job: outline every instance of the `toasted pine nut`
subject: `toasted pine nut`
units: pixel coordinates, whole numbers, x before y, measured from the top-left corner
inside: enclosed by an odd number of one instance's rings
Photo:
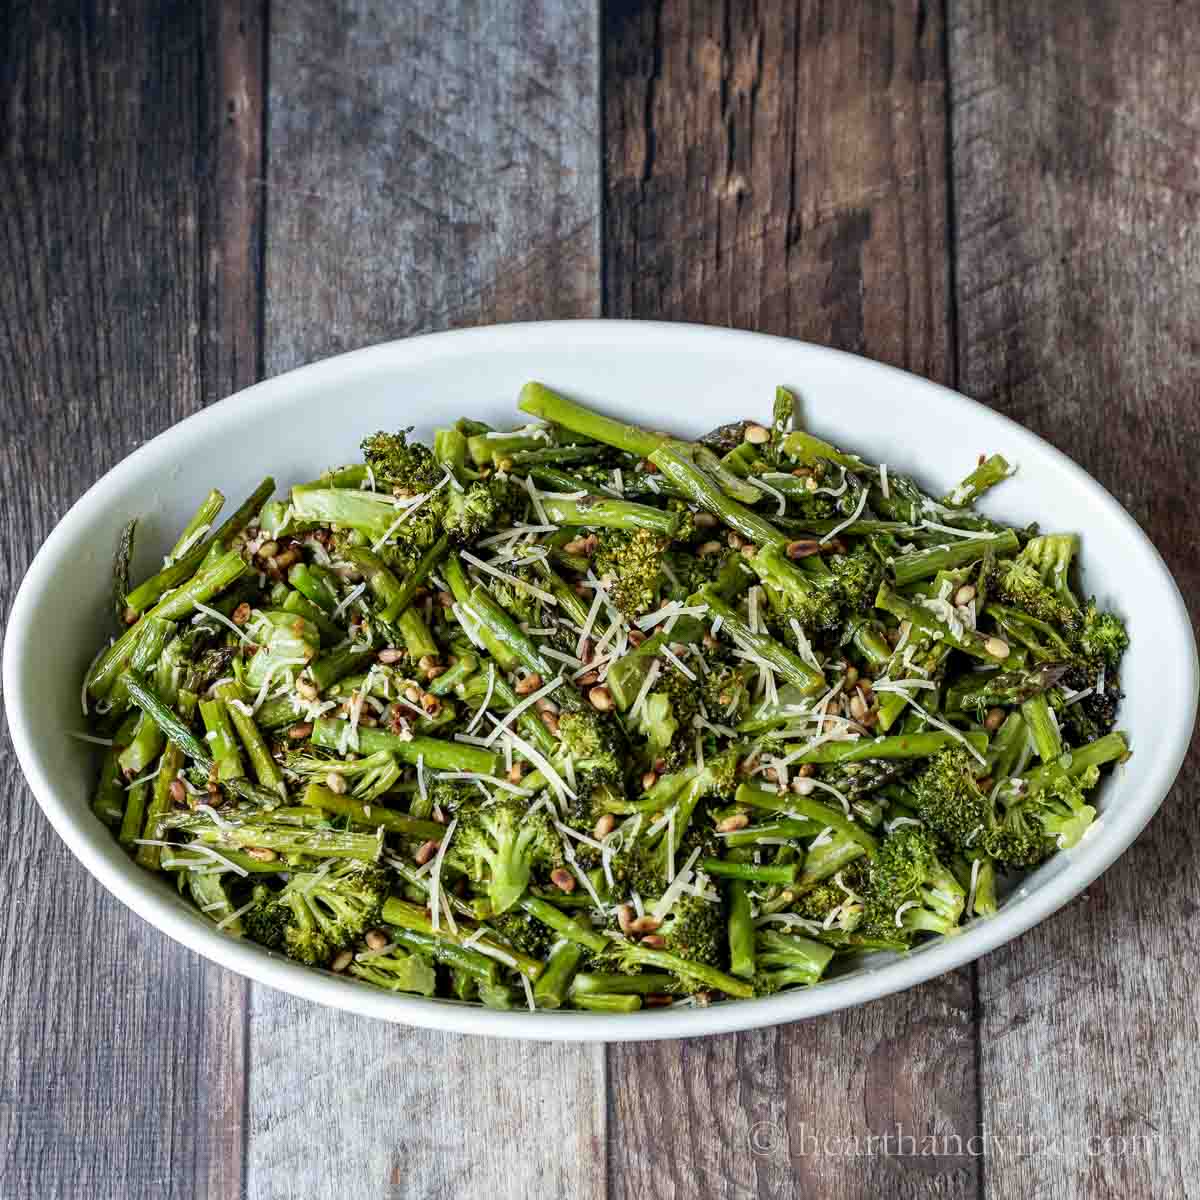
[[[311,736],[313,729],[313,724],[310,722],[301,722],[290,727],[287,732],[289,739],[294,740],[302,740]]]
[[[723,548],[720,542],[714,540],[703,543],[696,552],[699,557],[707,557],[721,552]]]
[[[975,599],[977,593],[974,585],[970,584],[964,584],[956,590],[954,597],[954,604],[957,606],[965,606]]]
[[[550,733],[557,736],[559,732],[559,722],[556,714],[549,711],[544,711],[539,714],[541,720]]]
[[[436,666],[426,670],[425,674],[427,679],[431,681],[444,674],[449,668],[442,666]]]
[[[853,718],[860,721],[865,717],[868,711],[868,706],[860,693],[856,692],[850,699],[850,713]]]
[[[811,539],[800,539],[788,543],[786,550],[787,556],[791,559],[795,560],[819,554],[822,550],[818,541]]]
[[[671,995],[664,993],[652,993],[644,996],[642,1000],[644,1008],[653,1008],[668,1007],[673,1004],[674,1000]]]
[[[714,515],[707,512],[697,512],[694,516],[694,524],[696,528],[703,529],[715,528],[719,521]]]
[[[662,922],[660,919],[647,914],[633,920],[630,927],[631,931],[636,934],[643,934],[652,933],[658,930],[661,926]]]
[[[551,872],[550,879],[553,884],[562,891],[566,893],[570,893],[574,891],[576,886],[576,880],[573,874],[565,868],[560,867]]]
[[[420,703],[422,693],[420,688],[415,684],[410,684],[404,688],[403,696],[405,700],[414,705]]]
[[[770,438],[770,432],[763,426],[756,424],[750,424],[745,428],[744,435],[744,440],[753,445],[762,445],[768,442]]]
[[[577,681],[581,687],[588,687],[595,684],[599,681],[599,670],[592,670],[581,676]]]
[[[432,716],[436,715],[440,710],[441,706],[441,702],[439,698],[431,693],[425,692],[421,697],[420,703],[421,707],[426,714]],[[362,719],[360,716],[360,724]]]
[[[815,789],[815,784],[811,778],[804,776],[800,776],[792,781],[791,786],[792,791],[799,795],[809,796]]]
[[[992,707],[987,713],[984,722],[985,729],[989,732],[996,732],[1004,722],[1006,718],[1004,710],[998,707]]]
[[[343,950],[333,959],[330,968],[333,973],[343,973],[353,960],[353,956],[350,950]]]
[[[729,547],[735,550],[740,550],[744,544],[744,539],[735,531],[731,530],[727,535],[726,540]]]
[[[750,824],[748,815],[744,813],[737,813],[722,819],[716,826],[716,832],[721,833],[732,832],[746,828]]]
[[[437,852],[439,847],[439,842],[430,840],[422,844],[415,853],[414,858],[418,865],[424,865],[433,859]]]
[[[855,667],[851,666],[846,671],[843,681],[843,687],[846,692],[852,691],[859,680],[859,672]]]
[[[642,775],[641,781],[643,789],[647,791],[651,789],[657,781],[657,774],[653,771],[648,771]]]
[[[666,945],[665,938],[658,934],[652,933],[644,936],[641,940],[642,944],[650,948],[657,949],[664,949]]]
[[[540,713],[545,713],[547,712],[555,714],[559,713],[559,706],[553,701],[546,697],[544,697],[535,702],[534,709]]]
[[[616,911],[619,926],[622,932],[628,935],[631,931],[632,924],[635,918],[635,910],[631,904],[626,903],[618,906]]]
[[[268,559],[275,557],[279,551],[279,547],[277,541],[269,541],[260,546],[258,553],[259,558]]]
[[[243,602],[236,606],[231,615],[231,619],[233,623],[239,626],[245,625],[251,615],[252,609],[248,602]]]
[[[518,784],[522,777],[522,773],[523,769],[521,763],[515,761],[512,766],[508,771],[506,776],[509,782],[514,784]]]
[[[181,780],[177,778],[172,780],[169,786],[169,794],[173,803],[181,805],[186,804],[187,793],[187,789]]]
[[[643,644],[646,638],[646,634],[640,630],[634,629],[630,629],[628,633],[628,641],[631,646],[635,648]]]
[[[273,862],[278,859],[278,855],[276,851],[272,849],[264,847],[256,847],[252,846],[245,849],[245,853],[250,857],[258,861],[265,862]]]
[[[435,656],[425,655],[418,660],[418,667],[423,671],[427,671],[438,666],[438,661]]]
[[[441,607],[448,609],[453,607],[454,599],[451,593],[447,591],[439,591],[437,595],[438,602]]]
[[[1004,659],[1010,654],[1010,647],[1007,642],[995,636],[985,639],[984,648],[989,655],[998,659]]]
[[[543,685],[543,681],[540,675],[536,672],[532,672],[514,684],[514,691],[519,695],[528,695],[536,691]]]
[[[757,546],[752,543],[746,543],[740,548],[740,552],[743,557],[749,559],[753,558],[757,552]]]
[[[377,655],[377,660],[384,665],[392,665],[401,661],[406,657],[405,651],[398,648],[388,647],[379,651]]]
[[[611,813],[604,813],[597,821],[593,829],[593,837],[597,840],[602,840],[612,832],[616,824],[616,817]]]
[[[600,685],[590,689],[588,693],[589,700],[593,707],[599,711],[604,712],[610,711],[614,705],[612,694],[607,687]]]
[[[815,775],[815,766],[810,763],[804,763],[799,765],[796,774],[804,779]]]
[[[319,694],[317,687],[311,681],[301,678],[296,681],[295,689],[300,696],[307,700],[316,700]]]
[[[347,792],[348,786],[344,775],[338,772],[331,771],[326,774],[325,783],[329,790],[337,794],[342,795]]]
[[[380,950],[387,946],[390,940],[386,934],[380,929],[372,929],[366,934],[365,939],[368,948],[374,950]]]

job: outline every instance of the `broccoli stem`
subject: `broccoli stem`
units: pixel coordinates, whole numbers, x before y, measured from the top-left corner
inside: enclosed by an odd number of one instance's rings
[[[920,580],[934,577],[939,571],[950,570],[978,562],[989,550],[998,556],[1014,554],[1021,548],[1015,531],[1007,528],[1003,533],[976,538],[959,539],[950,544],[913,551],[896,558],[892,566],[897,587],[904,587]]]
[[[814,836],[821,831],[809,820],[788,820],[784,819],[755,825],[733,832],[722,839],[725,845],[731,848],[753,847],[765,838],[800,838]]]
[[[245,770],[224,701],[219,698],[200,702],[199,708],[208,736],[206,740],[210,745],[216,763],[219,781],[225,783],[235,778],[240,779],[245,777]]]
[[[213,488],[201,503],[191,518],[184,527],[168,556],[168,565],[174,562],[191,547],[197,539],[197,532],[203,527],[210,527],[224,505],[225,497],[219,490]]]
[[[1063,752],[1062,736],[1051,710],[1046,696],[1044,692],[1027,699],[1021,705],[1021,712],[1032,737],[1035,749],[1039,757],[1044,764],[1056,762]]]
[[[391,495],[350,488],[306,485],[299,485],[292,488],[292,504],[298,520],[323,525],[333,525],[355,530],[373,541],[382,539],[406,510],[398,505]]]
[[[328,575],[318,572],[317,568],[303,562],[293,564],[288,573],[288,583],[309,601],[326,613],[332,613],[337,603],[336,594],[328,580]]]
[[[518,450],[508,456],[513,460],[514,470],[528,472],[531,467],[551,466],[555,464],[565,464],[592,463],[607,456],[608,452],[606,447],[599,445],[580,445],[578,446],[558,446],[535,449]]]
[[[872,740],[862,740],[855,742],[826,742],[807,751],[793,761],[818,764],[850,763],[876,759],[898,760],[930,757],[941,749],[962,743],[953,735],[942,730],[892,735]],[[981,732],[969,732],[961,735],[973,747],[981,753],[988,748],[988,736]]]
[[[151,788],[151,781],[143,781],[133,785],[125,793],[125,808],[121,818],[118,841],[127,848],[132,847],[136,839],[142,836],[145,825],[146,807]]]
[[[722,618],[722,631],[727,630],[737,643],[766,661],[788,682],[794,684],[805,696],[817,693],[825,687],[825,675],[767,634],[751,630],[748,623],[710,587],[704,587],[693,600],[708,605],[710,616]]]
[[[220,528],[197,543],[181,558],[136,587],[126,597],[127,606],[137,611],[144,610],[171,589],[179,587],[199,570],[213,547],[228,544],[253,518],[275,490],[275,481],[268,476]],[[190,602],[182,611],[168,614],[160,605],[154,610],[156,615],[178,617],[191,610]],[[203,603],[210,596],[198,596]]]
[[[797,873],[796,865],[763,865],[725,860],[718,858],[708,857],[700,860],[700,869],[713,876],[735,880],[787,885],[795,881]]]
[[[448,695],[473,675],[479,669],[479,659],[473,654],[461,654],[443,673],[428,683],[427,690],[431,693],[438,696]]]
[[[641,459],[647,459],[668,435],[647,432],[635,426],[600,415],[536,382],[529,382],[522,388],[517,405],[523,411],[595,441],[620,449]]]
[[[310,782],[304,793],[302,803],[349,820],[351,824],[372,828],[382,828],[389,833],[394,833],[402,836],[440,842],[447,828],[438,822],[423,820],[399,813],[378,804],[365,804],[348,795],[339,794],[320,784]]]
[[[902,596],[885,583],[880,586],[874,605],[904,621],[909,621],[913,627],[991,665],[1010,657],[1011,648],[1001,639],[990,638],[965,627],[955,632],[928,608]],[[993,650],[1002,650],[997,655]]]
[[[534,1001],[540,1007],[554,1009],[562,1008],[567,1002],[569,992],[584,953],[582,945],[563,939],[556,944],[548,957],[545,969],[534,988]]]
[[[98,700],[108,695],[119,675],[128,669],[129,661],[135,647],[144,635],[143,626],[150,618],[173,621],[192,613],[197,602],[205,603],[229,586],[247,569],[238,551],[228,551],[205,562],[186,583],[166,595],[133,626],[114,642],[89,671],[86,682],[88,693]]]
[[[468,616],[475,617],[497,642],[501,644],[516,661],[548,681],[558,673],[552,661],[544,655],[529,636],[521,630],[517,623],[492,597],[482,585],[476,585],[471,591],[468,603],[464,606]]]
[[[596,953],[605,950],[609,944],[608,939],[589,928],[582,922],[562,912],[551,903],[532,895],[526,895],[519,902],[519,907],[563,937]]]
[[[1064,765],[1069,776],[1076,778],[1086,773],[1093,766],[1098,767],[1123,759],[1130,753],[1126,736],[1121,731],[1114,731],[1079,748],[1069,751],[1069,762]],[[1043,787],[1058,765],[1052,762],[1029,770],[1023,777],[1034,789]]]
[[[444,940],[412,930],[393,933],[393,940],[398,944],[417,953],[491,984],[497,983],[499,979],[499,964],[494,960],[470,948],[466,948]]]
[[[407,652],[414,661],[426,656],[436,657],[439,653],[439,648],[424,618],[417,608],[410,606],[401,613],[396,623]]]
[[[1023,716],[1018,712],[1010,712],[1001,727],[993,736],[986,755],[988,764],[987,772],[994,779],[1006,778],[1012,775],[1027,745],[1028,733]]]
[[[575,1007],[591,1011],[615,1013],[629,1013],[637,1011],[643,1006],[641,996],[631,994],[621,995],[611,995],[586,993],[572,994],[571,1000]]]
[[[1055,685],[1067,669],[1061,666],[1044,665],[1032,670],[980,675],[973,673],[958,679],[946,690],[944,708],[947,713],[980,713],[989,707],[1010,707],[1017,706]]]
[[[320,655],[309,663],[306,669],[311,680],[319,692],[323,692],[345,677],[357,672],[364,662],[364,655],[368,653],[370,648],[351,647],[332,650]],[[294,716],[294,711],[286,700],[288,704],[288,712]]]
[[[548,517],[554,523],[578,526],[629,530],[648,529],[671,539],[678,531],[679,517],[676,513],[628,501],[592,495],[575,500],[543,495],[542,502]]]
[[[170,810],[172,804],[171,787],[185,762],[184,753],[177,745],[169,744],[163,749],[149,802],[145,810],[145,820],[141,838],[160,840],[159,823]],[[135,857],[139,865],[152,870],[160,870],[162,846],[139,845]],[[180,707],[188,713],[194,712],[196,697],[191,693],[180,693]]]
[[[755,973],[755,935],[749,890],[744,880],[735,879],[730,882],[729,892],[730,902],[728,925],[728,934],[730,954],[730,970],[733,975],[751,980]]]
[[[412,603],[416,592],[426,581],[436,565],[446,556],[450,543],[449,534],[443,534],[426,550],[414,568],[407,574],[397,590],[387,602],[380,616],[386,622],[394,622]]]
[[[507,460],[513,460],[515,454],[522,451],[532,451],[545,446],[547,442],[542,438],[526,433],[516,431],[498,437],[495,433],[471,435],[467,440],[467,449],[473,463],[477,468],[499,466]]]
[[[752,985],[720,970],[701,963],[690,961],[668,951],[653,949],[637,943],[631,943],[621,947],[621,955],[630,964],[654,967],[738,998],[750,998],[755,993]]]
[[[572,996],[602,994],[616,995],[629,994],[644,995],[672,993],[679,989],[675,975],[660,973],[649,973],[634,975],[615,973],[587,972],[576,975],[571,988]]]
[[[237,683],[231,682],[219,685],[216,689],[216,694],[226,705],[229,717],[250,760],[251,766],[259,783],[282,796],[286,796],[286,787],[281,768],[275,761],[253,717],[244,711],[234,700],[245,703],[243,690]]]
[[[941,500],[944,506],[959,508],[969,507],[988,490],[1011,475],[1012,471],[1005,457],[994,453],[972,471]]]
[[[170,709],[156,692],[131,675],[127,673],[124,677],[132,701],[158,725],[168,740],[192,760],[203,773],[211,775],[215,761],[207,752],[205,745],[194,735],[185,723]],[[272,807],[278,803],[279,794],[240,778],[233,778],[223,782],[231,792],[260,806]],[[183,709],[185,692],[180,692],[180,708]]]
[[[760,547],[786,542],[784,535],[769,521],[725,493],[717,482],[696,464],[690,447],[682,443],[664,442],[650,455],[650,460],[662,473],[688,500],[717,516],[744,537]]]
[[[471,631],[504,672],[512,671],[519,664],[516,655],[476,619]],[[464,605],[469,603],[472,587],[461,562],[455,554],[446,559],[443,569],[446,581],[461,613]],[[464,619],[460,614],[459,619],[462,624]],[[468,613],[467,620],[471,619]]]
[[[319,858],[345,858],[373,862],[378,860],[382,849],[381,835],[298,825],[251,822],[228,828],[215,826],[206,815],[181,815],[170,818],[170,827],[191,833],[197,842],[212,845],[219,850],[223,846],[231,846],[236,849],[260,848],[273,850],[284,855],[308,855]]]
[[[860,824],[848,817],[840,807],[836,808],[812,797],[789,793],[784,795],[746,783],[739,785],[735,797],[736,804],[778,812],[814,822],[820,830],[828,826],[844,837],[857,843],[873,855],[878,849],[878,840]]]
[[[121,771],[128,780],[144,772],[158,756],[164,746],[164,735],[155,722],[143,712],[139,718],[133,735],[128,745],[121,753],[118,760]]]
[[[535,567],[550,592],[556,597],[560,606],[576,625],[583,626],[587,620],[588,606],[574,590],[543,558],[537,562]]]
[[[428,909],[390,896],[383,904],[382,919],[387,924],[461,946],[463,942],[477,932],[477,926],[459,923],[457,932],[442,924],[435,930]],[[515,969],[533,981],[539,979],[545,964],[510,947],[502,946],[488,938],[474,938],[472,944],[488,957],[496,957],[500,962],[512,962]]]
[[[128,807],[127,795],[123,783],[120,761],[122,754],[133,738],[139,722],[139,716],[131,716],[124,721],[114,737],[112,746],[108,747],[104,753],[99,779],[92,803],[93,812],[108,825],[115,826],[122,822],[123,813]]]
[[[382,751],[391,753],[405,763],[414,764],[423,757],[425,769],[472,772],[487,775],[498,774],[501,757],[482,748],[435,738],[415,736],[408,739],[382,729],[360,727],[357,731],[359,742],[358,752],[367,755]],[[311,738],[313,745],[330,750],[340,750],[349,722],[341,719],[322,717],[315,722]]]
[[[729,468],[713,451],[702,445],[697,445],[693,451],[693,457],[696,467],[710,476],[728,497],[743,504],[752,505],[763,499],[764,491],[745,481],[745,476],[735,470]]]

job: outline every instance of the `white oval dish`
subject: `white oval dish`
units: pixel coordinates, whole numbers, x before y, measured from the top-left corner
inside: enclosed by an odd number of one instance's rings
[[[9,614],[3,663],[3,686],[14,747],[39,805],[76,857],[115,896],[165,933],[228,969],[302,997],[361,1014],[430,1028],[506,1037],[615,1041],[697,1036],[766,1026],[843,1008],[910,987],[995,949],[1064,905],[1115,860],[1144,827],[1171,787],[1190,742],[1197,705],[1197,648],[1180,591],[1151,543],[1116,501],[1067,457],[1011,421],[946,388],[855,356],[780,338],[706,327],[639,322],[583,321],[501,326],[418,337],[343,355],[261,383],[182,422],[137,450],[93,486],[56,526],[31,565]],[[1097,804],[1102,813],[1087,838],[1028,877],[994,917],[902,957],[880,961],[822,985],[761,1000],[613,1015],[572,1012],[505,1012],[396,994],[304,967],[217,930],[164,883],[135,866],[88,808],[96,764],[88,748],[65,734],[82,726],[79,691],[82,674],[108,630],[110,559],[120,528],[131,516],[140,516],[139,565],[147,572],[209,488],[220,487],[235,505],[269,471],[283,487],[355,457],[359,439],[372,430],[414,424],[420,436],[465,414],[501,425],[519,423],[514,397],[528,379],[536,379],[619,417],[693,436],[740,416],[768,417],[775,385],[787,384],[800,395],[807,428],[912,475],[935,492],[947,489],[972,467],[979,452],[998,452],[1020,467],[1017,476],[992,493],[984,509],[1013,521],[1081,532],[1085,586],[1127,619],[1133,643],[1121,680],[1126,692],[1118,724],[1130,734],[1135,764],[1104,782]]]

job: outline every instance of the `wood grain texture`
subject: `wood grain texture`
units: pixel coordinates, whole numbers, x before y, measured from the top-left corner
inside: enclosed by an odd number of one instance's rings
[[[364,0],[300,0],[279,7],[272,17],[269,195],[270,251],[267,262],[268,368],[272,373],[324,355],[416,332],[500,320],[597,315],[599,308],[596,0],[414,0],[403,5],[377,5]]]
[[[423,0],[402,6],[307,0],[274,8],[271,29],[265,356],[270,371],[406,333],[493,320],[594,315],[599,309],[596,15],[590,1]],[[598,1047],[529,1045],[443,1036],[370,1021],[310,1005],[255,987],[252,1002],[247,1195],[253,1200],[423,1196],[591,1196],[604,1179],[604,1059]]]
[[[946,126],[943,28],[938,9],[920,4],[722,3],[717,0],[612,3],[606,22],[606,312],[613,316],[661,317],[748,326],[859,351],[939,379],[948,379],[949,265],[946,250]],[[978,1196],[978,1166],[968,1154],[918,1152],[925,1135],[957,1135],[965,1145],[978,1123],[971,972],[962,971],[862,1009],[773,1030],[686,1043],[610,1048],[609,1185],[614,1196],[860,1197]]]
[[[236,37],[215,5],[8,4],[0,29],[0,372],[0,491],[5,496],[0,596],[4,611],[31,555],[58,518],[86,487],[142,441],[254,376],[255,325],[240,314],[246,289],[230,265],[247,241],[248,210],[215,212],[230,180],[228,136],[214,109],[231,90],[252,110],[257,29],[251,21]],[[0,1118],[0,1192],[6,1196],[235,1197],[241,1186],[244,983],[169,941],[103,892],[53,835],[23,784],[5,730],[0,755],[8,816],[0,857],[0,984],[5,1000]],[[252,160],[253,132],[239,153]]]
[[[1192,84],[1200,67],[1200,17],[1193,6],[1078,1],[1014,8],[971,0],[952,5],[953,135],[960,362],[963,389],[1021,421],[1063,449],[1113,492],[1154,539],[1199,617],[1200,573],[1193,516],[1200,499],[1194,460],[1200,437],[1196,379],[1200,237],[1195,218],[1200,186],[1200,98]],[[1195,1196],[1200,1158],[1194,1131],[1200,1075],[1194,1051],[1200,1021],[1189,957],[1200,895],[1194,863],[1200,846],[1200,756],[1194,743],[1190,760],[1164,808],[1134,846],[1075,905],[980,962],[985,1122],[1000,1136],[1040,1132],[1050,1144],[1019,1155],[992,1154],[985,1167],[988,1197]]]

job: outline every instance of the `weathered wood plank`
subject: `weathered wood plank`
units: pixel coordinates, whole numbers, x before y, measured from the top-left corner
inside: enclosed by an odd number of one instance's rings
[[[238,178],[254,161],[259,130],[256,65],[261,44],[255,6],[247,4],[239,30],[237,4],[99,6],[52,3],[9,5],[0,33],[0,371],[0,487],[6,499],[0,560],[0,606],[6,609],[26,564],[55,521],[86,487],[140,442],[252,378],[257,354],[253,275],[238,279],[257,199],[230,209]],[[7,1196],[235,1197],[241,1186],[244,986],[241,981],[173,944],[103,892],[70,857],[37,812],[4,733],[0,757],[8,814],[0,862],[0,890],[6,897],[0,943],[4,1085],[0,1108],[0,1190]],[[215,109],[228,94],[238,105],[220,124]]]
[[[272,15],[269,204],[270,251],[267,260],[268,367],[272,373],[322,355],[430,329],[503,320],[598,315],[599,305],[596,20],[594,0],[530,0],[516,7],[496,0],[422,0],[401,6],[374,6],[360,0],[291,3]]]
[[[610,5],[606,25],[606,313],[615,316],[662,317],[747,326],[857,350],[943,380],[949,377],[943,26],[937,8],[921,4],[847,5],[648,1]],[[977,1168],[968,1155],[912,1153],[895,1135],[958,1134],[965,1142],[977,1127],[971,975],[966,970],[853,1012],[735,1037],[610,1049],[610,1185],[614,1196],[977,1196]]]
[[[596,18],[592,0],[531,0],[517,7],[494,0],[421,1],[402,6],[308,1],[279,6],[271,13],[265,354],[271,372],[359,345],[425,330],[504,319],[594,315],[599,309]],[[356,1196],[593,1196],[604,1178],[604,1061],[598,1047],[543,1047],[428,1034],[336,1013],[255,987],[252,1001],[247,1194],[252,1198],[339,1196],[348,1183]]]
[[[1200,572],[1192,517],[1200,498],[1193,458],[1200,441],[1195,369],[1200,300],[1195,285],[1200,244],[1194,213],[1200,185],[1200,102],[1191,83],[1200,67],[1200,22],[1194,9],[1171,4],[1070,3],[1016,8],[971,1],[952,5],[952,97],[960,363],[963,390],[1021,420],[1071,455],[1119,498],[1155,540],[1199,618]],[[1193,1194],[1200,1157],[1194,1135],[1200,1079],[1194,1052],[1198,1022],[1194,982],[1183,960],[1200,896],[1194,864],[1200,837],[1195,799],[1200,782],[1196,749],[1165,808],[1129,852],[1077,904],[980,963],[984,1119],[997,1135],[1040,1134],[1050,1147],[989,1156],[985,1180],[989,1197]]]

